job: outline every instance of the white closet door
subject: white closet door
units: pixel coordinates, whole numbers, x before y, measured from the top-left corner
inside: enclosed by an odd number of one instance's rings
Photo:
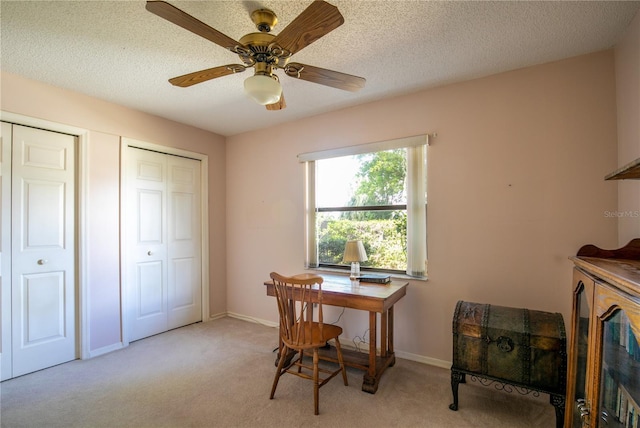
[[[200,162],[196,160],[167,155],[168,167],[168,202],[169,206],[168,213],[168,303],[169,311],[168,328],[172,329],[202,320],[201,237],[201,215]]]
[[[127,321],[129,328],[128,338],[132,341],[202,320],[201,307],[201,290],[200,173],[200,162],[193,160],[129,147],[127,154],[127,247]]]
[[[75,153],[76,137],[37,129],[13,125],[12,162],[12,332],[13,377],[75,359],[76,353],[75,217]]]
[[[0,212],[0,316],[0,358],[0,381],[12,378],[11,327],[11,277],[10,273],[11,261],[11,209],[11,159],[12,125],[2,121],[0,135],[0,204],[3,208]]]
[[[129,148],[128,159],[128,189],[127,216],[128,232],[127,259],[128,306],[129,340],[135,340],[165,331],[167,327],[167,299],[166,286],[167,270],[166,207],[166,159],[165,155],[149,151]]]

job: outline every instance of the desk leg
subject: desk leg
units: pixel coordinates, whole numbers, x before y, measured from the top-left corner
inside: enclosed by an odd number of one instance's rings
[[[381,313],[381,335],[380,333],[381,341],[381,357],[385,360],[388,354],[388,313],[389,312],[385,311]]]
[[[376,342],[377,338],[377,312],[369,311],[369,366],[367,371],[364,375],[363,380],[362,390],[373,394],[377,391],[378,385],[378,380],[376,376],[377,369],[376,368],[376,360],[377,346]]]
[[[394,343],[393,345],[394,339],[394,309],[392,305],[388,310],[388,350],[391,357],[391,362],[390,360],[389,366],[393,366],[395,364]]]
[[[378,358],[376,353],[377,349],[376,343],[377,339],[377,312],[369,312],[369,366],[363,378],[362,390],[372,394],[377,391],[380,379],[386,368],[395,365],[395,358],[393,340],[394,315],[393,306],[381,314],[381,325],[380,329],[381,337],[381,356]]]

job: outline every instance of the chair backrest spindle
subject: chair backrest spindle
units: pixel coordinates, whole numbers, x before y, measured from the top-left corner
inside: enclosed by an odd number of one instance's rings
[[[314,305],[317,305],[317,312],[320,332],[322,336],[323,326],[322,303],[322,277],[313,275],[302,275],[291,277],[285,277],[273,272],[271,276],[274,286],[280,318],[280,328],[283,341],[296,346],[312,345],[314,341],[312,333]]]

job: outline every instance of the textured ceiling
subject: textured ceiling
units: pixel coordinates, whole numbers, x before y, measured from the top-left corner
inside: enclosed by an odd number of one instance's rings
[[[243,92],[243,80],[251,75],[250,71],[216,79],[185,88],[174,87],[167,82],[169,78],[212,67],[239,62],[236,55],[147,11],[143,1],[16,1],[0,0],[0,63],[2,70],[86,94],[163,117],[229,136],[391,96],[610,48],[614,46],[640,8],[640,2],[586,1],[579,2],[551,1],[490,2],[486,1],[374,1],[332,0],[346,20],[343,25],[293,56],[294,61],[364,77],[368,80],[363,90],[353,93],[291,78],[279,72],[288,108],[280,111],[269,111],[250,100]],[[169,1],[170,3],[236,40],[256,29],[248,16],[251,11],[261,7],[272,9],[280,21],[273,31],[276,35],[307,7],[310,1],[265,1]]]

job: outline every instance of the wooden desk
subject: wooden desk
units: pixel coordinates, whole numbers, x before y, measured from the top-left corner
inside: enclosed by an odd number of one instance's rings
[[[387,367],[395,365],[395,357],[393,343],[393,305],[405,295],[408,282],[396,281],[386,284],[379,284],[360,282],[352,283],[348,277],[335,275],[321,275],[324,280],[322,286],[323,304],[328,305],[369,311],[369,354],[343,349],[344,364],[366,371],[363,380],[362,390],[373,394],[377,391],[380,378]],[[380,313],[380,323],[381,353],[377,355],[377,313]],[[268,296],[275,296],[274,285],[270,280],[264,282]],[[323,358],[337,362],[335,349],[327,350]],[[311,274],[302,274],[297,277],[316,276]]]

